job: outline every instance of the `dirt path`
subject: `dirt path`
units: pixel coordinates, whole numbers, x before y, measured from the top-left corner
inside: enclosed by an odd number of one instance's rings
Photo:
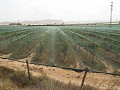
[[[37,65],[30,64],[30,71],[33,75],[38,76],[42,74],[40,73],[44,73],[49,77],[56,80],[60,81],[64,83],[68,83],[70,82],[76,85],[80,85],[84,74],[84,72],[79,73],[74,71],[61,69],[59,68],[53,67],[49,67],[45,66]],[[116,90],[120,90],[120,78],[119,76],[115,76],[102,74],[92,73],[88,73],[85,81],[85,84],[88,84],[92,86],[99,87],[100,87],[100,90],[104,90],[109,87],[110,87],[117,81],[116,85],[113,88]],[[26,68],[26,63],[16,62],[18,61],[13,61],[6,59],[0,59],[0,66],[3,66],[17,70],[22,70],[27,71]],[[7,57],[7,56],[8,55],[4,56]]]

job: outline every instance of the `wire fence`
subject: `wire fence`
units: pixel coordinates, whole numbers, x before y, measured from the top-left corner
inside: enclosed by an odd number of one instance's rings
[[[29,73],[31,73],[36,76],[39,76],[41,72],[42,73],[46,73],[50,75],[52,78],[56,80],[60,80],[61,82],[68,83],[70,82],[76,85],[82,86],[87,85],[89,85],[93,87],[97,88],[101,90],[101,89],[110,90],[119,90],[120,88],[120,75],[118,74],[110,73],[106,73],[102,72],[94,71],[87,69],[76,69],[72,68],[58,67],[53,65],[41,64],[36,63],[32,62],[29,62],[29,69],[30,69]],[[12,63],[16,62],[18,62],[18,67],[15,67],[13,63],[13,66],[14,68],[19,70],[18,68],[22,69],[23,67],[25,71],[28,72],[26,61],[21,61],[10,58],[4,58],[0,57],[4,62],[5,59],[4,65],[1,63],[4,67],[5,66],[10,67]],[[61,70],[66,70],[66,72],[62,73],[64,72]],[[45,68],[46,66],[50,66],[46,69]],[[57,77],[57,78],[54,77],[58,76]],[[85,74],[86,71],[86,76]],[[10,61],[11,63],[9,63]],[[58,78],[59,77],[61,78]]]
[[[112,73],[104,72],[92,70],[87,69],[89,70],[77,68],[74,68],[64,67],[60,66],[62,67],[56,66],[53,64],[42,64],[33,62],[29,62],[29,64],[39,65],[46,66],[55,67],[68,70],[72,70],[76,72],[81,72],[86,71],[92,73],[99,73],[111,75],[116,76],[120,76],[120,74]],[[17,59],[9,58],[0,57],[1,59],[5,59],[19,62],[23,63],[27,63],[25,61],[21,61]]]

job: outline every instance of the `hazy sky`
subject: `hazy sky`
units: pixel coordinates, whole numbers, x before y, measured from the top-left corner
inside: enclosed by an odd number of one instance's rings
[[[33,20],[50,19],[58,19],[66,21],[109,21],[110,11],[110,3],[113,2],[114,2],[113,15],[113,20],[120,20],[120,0],[0,0],[0,22],[3,21],[18,21],[18,18],[20,21],[27,20]]]

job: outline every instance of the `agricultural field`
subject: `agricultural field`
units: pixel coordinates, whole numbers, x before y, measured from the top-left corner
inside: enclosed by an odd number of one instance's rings
[[[83,69],[87,66],[90,70],[100,71],[104,72],[115,73],[119,74],[120,72],[120,25],[114,25],[110,28],[106,25],[94,25],[96,26],[88,25],[80,25],[78,26],[0,26],[0,55],[10,54],[10,58],[14,60],[19,60],[24,59],[29,57],[30,59],[31,57],[30,62],[32,62],[40,64],[51,65],[59,67],[74,68],[78,68]]]

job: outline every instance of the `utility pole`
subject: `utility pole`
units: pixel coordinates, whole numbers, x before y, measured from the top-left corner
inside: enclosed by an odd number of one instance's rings
[[[18,22],[19,24],[19,19]]]
[[[110,19],[110,26],[108,27],[111,27],[112,21],[112,16],[113,6],[113,2],[111,2],[111,8]]]

